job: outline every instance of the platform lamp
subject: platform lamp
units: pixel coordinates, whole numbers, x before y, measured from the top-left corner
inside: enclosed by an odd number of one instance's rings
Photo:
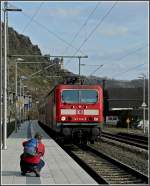
[[[27,86],[23,85],[23,120],[25,120],[25,88],[27,88]]]
[[[38,121],[39,119],[39,113],[38,109],[39,101],[37,99],[36,104],[36,108],[38,116]]]
[[[6,141],[7,137],[7,38],[8,22],[8,11],[22,11],[22,9],[10,8],[8,8],[8,3],[6,0],[4,3],[4,10],[3,8],[4,16],[4,87],[3,96],[4,94],[3,110],[4,115],[3,118],[4,118],[3,125],[3,147],[2,147],[4,150],[7,149]]]
[[[137,78],[142,79],[143,79],[143,102],[141,106],[142,106],[143,110],[143,128],[145,134],[145,111],[147,104],[146,106],[145,99],[145,81],[146,75],[144,74],[139,74],[141,75]]]
[[[17,72],[18,68],[17,70],[18,66],[18,62],[22,62],[25,60],[22,58],[17,58],[15,62],[16,62],[15,65],[15,84],[16,88],[15,93],[16,97],[15,112],[15,132],[17,132],[18,118],[18,108],[17,107],[19,99],[18,98],[18,70]]]

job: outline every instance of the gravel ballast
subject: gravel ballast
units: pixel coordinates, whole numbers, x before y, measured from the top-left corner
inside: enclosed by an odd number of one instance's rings
[[[124,163],[141,172],[144,174],[148,175],[148,151],[142,149],[137,147],[132,147],[134,146],[129,145],[116,141],[104,138],[101,138],[101,140],[93,145],[91,146],[95,147],[101,151],[118,160]]]

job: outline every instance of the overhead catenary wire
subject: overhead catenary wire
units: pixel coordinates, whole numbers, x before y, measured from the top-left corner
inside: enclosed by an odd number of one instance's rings
[[[141,50],[142,50],[148,46],[148,44],[143,45],[145,46],[140,46],[140,47],[135,49],[132,51],[130,51],[126,54],[114,60],[112,61],[114,62],[105,63],[105,67],[106,65],[110,65],[118,62],[129,56],[134,54]],[[111,60],[109,57],[107,60]]]
[[[132,55],[138,51],[143,49],[147,47],[149,45],[147,44],[145,45],[140,47],[134,50],[129,52],[125,55],[115,60],[115,62],[117,62],[129,56],[130,55]],[[102,66],[99,67],[94,71],[90,74],[88,76],[94,75],[96,71],[97,72],[100,68]],[[104,64],[106,65],[104,66],[109,65],[111,64],[111,66],[113,62],[114,64],[114,60],[112,63]],[[120,72],[117,74],[122,74]],[[129,69],[128,70],[129,72]],[[102,75],[102,74],[101,73],[101,75]]]
[[[119,61],[120,61],[127,57],[136,53],[141,50],[142,50],[148,46],[148,44],[145,44],[145,45],[138,48],[132,51],[121,57],[110,63],[106,64],[105,65],[105,66],[108,65],[116,63]],[[120,75],[120,72],[119,73]]]
[[[24,27],[22,31],[23,34],[25,31],[29,26],[29,24],[30,26],[33,20],[37,15],[39,12],[41,8],[44,3],[45,2],[41,2],[37,9],[29,21]]]
[[[32,22],[35,17],[36,17],[39,12],[41,8],[44,3],[45,2],[41,2],[39,6],[29,21],[24,27],[22,31],[23,34],[25,31],[29,26]]]
[[[120,72],[112,76],[112,78],[119,76],[121,74],[122,75],[130,71],[135,70],[145,65],[145,63],[141,63],[143,64],[140,64],[134,67],[127,69],[126,71]]]
[[[141,50],[142,50],[148,46],[148,44],[145,45],[140,47],[132,51],[131,51],[125,55],[115,60],[117,62],[135,53]],[[109,64],[110,64],[110,63],[109,62]]]
[[[117,60],[116,62],[123,60],[124,58],[130,55],[132,55],[132,53],[135,53],[140,50],[146,47],[146,46],[142,47],[141,47],[132,52],[132,51],[123,56],[118,59]],[[82,45],[83,44],[84,45],[87,41],[88,40],[90,39],[88,38],[86,38],[81,45],[80,47],[82,47],[78,49],[80,50],[83,46]],[[37,15],[33,14],[36,15],[31,17],[33,18],[31,18],[30,22],[34,21],[35,16]],[[91,37],[89,33],[88,37]],[[86,26],[87,22],[86,25],[84,22],[83,26],[85,24]],[[94,10],[90,13],[92,14],[92,13]],[[76,53],[78,52],[77,50]],[[109,64],[111,64],[110,62]],[[117,3],[117,2],[116,1],[116,3]],[[95,6],[95,8],[96,8],[96,7]],[[36,10],[36,12],[37,12],[37,11]],[[100,26],[100,25],[99,24],[99,26]],[[94,29],[93,30],[94,32]],[[93,34],[93,33],[92,32],[92,34]],[[77,37],[77,36],[76,35],[76,37]],[[84,42],[85,42],[85,43],[84,44]],[[72,43],[71,44],[72,46]],[[69,46],[69,45],[68,44],[68,46]],[[120,74],[120,73],[119,72],[119,74]]]
[[[46,32],[48,32],[54,36],[59,40],[62,41],[62,42],[76,50],[78,49],[71,44],[59,36],[59,35],[52,31],[44,25],[36,20],[32,20],[37,24],[41,26],[41,28],[42,28],[46,30],[48,31]],[[85,55],[84,52],[83,52],[80,50],[79,50],[81,53]],[[22,12],[23,14],[27,16],[28,15]]]
[[[59,40],[61,41],[72,48],[76,50],[78,49],[64,39],[54,32],[52,31],[47,27],[45,25],[34,19],[32,21],[38,25],[49,33],[55,37]],[[25,16],[29,18],[27,19],[31,19],[31,16],[30,16],[26,13],[22,11],[21,13]],[[79,50],[80,52],[81,53],[85,55],[83,51]],[[8,3],[12,5],[11,6],[15,7],[15,8],[17,7],[11,4],[12,3]]]
[[[87,18],[83,24],[82,25],[74,36],[72,40],[71,41],[71,45],[77,37],[81,31],[87,24],[91,17],[94,13],[100,4],[102,2],[98,2]],[[67,50],[71,47],[67,46],[64,51],[63,54],[66,52],[67,52]]]
[[[117,0],[114,4],[113,2],[113,5],[111,7],[101,19],[91,32],[89,34],[87,38],[82,42],[80,46],[73,55],[76,55],[84,45],[91,37],[93,34],[97,29],[103,22],[104,20],[110,13],[116,5],[118,2]],[[66,64],[67,66],[69,64],[71,60],[68,60]]]
[[[94,74],[96,73],[94,72],[97,72],[100,68],[104,66],[104,64],[101,65],[91,73],[90,73],[89,77],[90,76]]]

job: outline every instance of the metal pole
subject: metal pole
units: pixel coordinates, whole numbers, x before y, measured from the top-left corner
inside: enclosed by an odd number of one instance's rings
[[[2,116],[2,94],[3,96],[2,90],[3,92],[2,87],[2,76],[3,78],[2,74],[3,70],[2,72],[2,63],[3,59],[2,55],[3,57],[2,51],[3,53],[2,47],[1,48],[1,54],[0,69],[0,116],[1,130],[1,150],[2,148],[3,143],[2,132],[2,119],[3,121]],[[2,25],[2,20],[1,23],[1,46],[2,46],[2,45],[3,41],[2,43],[3,38]]]
[[[30,106],[30,97],[28,95],[28,119],[30,116],[29,117]]]
[[[6,141],[7,135],[7,40],[8,24],[8,11],[23,11],[20,9],[11,9],[7,7],[8,3],[6,0],[4,3],[4,79],[3,96],[3,149],[7,149]]]
[[[4,2],[4,92],[3,90],[4,98],[4,102],[3,104],[4,108],[3,112],[4,116],[3,115],[4,120],[3,125],[3,149],[7,149],[6,141],[7,137],[7,34],[6,36],[7,28],[7,22],[6,18],[7,10],[6,11],[7,7],[7,2]]]
[[[20,110],[19,108],[20,114],[20,126],[21,124],[21,85],[22,87],[21,76],[20,79],[20,102],[19,106]]]
[[[145,104],[145,76],[143,76],[143,103]],[[143,107],[143,122],[144,134],[145,132],[145,105]]]
[[[25,116],[24,103],[24,84],[23,86],[23,122],[25,117]]]
[[[25,122],[26,120],[26,107],[24,107],[25,117]],[[25,97],[25,101],[26,101],[26,95]],[[25,103],[26,103],[27,102],[25,102]]]
[[[129,132],[129,121],[128,123],[128,134]]]
[[[79,59],[79,85],[81,83],[80,76],[80,56],[78,57]]]
[[[80,56],[79,58],[79,78],[80,76]]]
[[[6,13],[6,26],[7,24],[6,31],[6,36],[7,40],[6,43],[7,41],[6,47],[7,45],[6,51],[7,49],[7,53],[9,53],[9,49],[8,51],[9,47],[9,43],[8,32],[8,10]],[[10,88],[9,83],[9,75],[10,77],[9,73],[10,75],[9,71],[10,73],[9,68],[9,62],[7,57],[7,94],[8,94],[8,93],[10,90],[9,86]],[[7,54],[7,56],[8,56],[8,55]],[[8,104],[9,106],[9,103]],[[7,96],[8,96],[8,95],[7,95]]]
[[[80,58],[78,57],[83,58],[88,58],[88,56],[87,55],[83,56],[66,56],[60,55],[56,56],[46,55],[48,56],[34,55],[26,55],[18,54],[16,55],[8,55],[11,57],[20,57],[18,56],[23,57],[27,57],[25,56],[32,57],[40,57],[44,58],[45,57],[49,58],[53,57],[58,58]]]
[[[16,65],[15,69],[16,73],[15,72],[16,76],[15,80],[16,84],[16,101],[15,105],[16,103],[15,107],[16,105],[15,109],[16,107],[15,112],[16,110],[15,115],[15,132],[17,132],[17,120],[18,114],[17,110],[18,112],[17,107],[18,96],[17,93],[18,95],[17,90],[17,76],[18,78],[17,69],[17,62],[16,60]]]

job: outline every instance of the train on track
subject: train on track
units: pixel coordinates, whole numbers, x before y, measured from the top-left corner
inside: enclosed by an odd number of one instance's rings
[[[101,130],[101,125],[103,121],[103,92],[101,86],[97,85],[73,85],[61,84],[54,87],[49,93],[39,104],[39,123],[41,123],[54,131],[57,138],[59,138],[65,142],[87,143],[88,141],[92,143],[100,136]]]

